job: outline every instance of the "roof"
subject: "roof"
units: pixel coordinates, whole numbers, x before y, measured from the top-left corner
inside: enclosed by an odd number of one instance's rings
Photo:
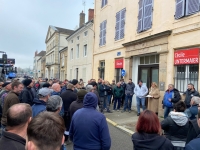
[[[94,19],[91,20],[87,22],[76,30],[65,39],[67,40],[68,39],[77,32],[88,24],[91,23],[95,22],[92,20]]]
[[[46,51],[42,51],[35,56],[42,56],[46,55]]]
[[[53,26],[58,30],[58,32],[62,33],[66,33],[66,34],[70,35],[75,32],[74,31],[74,30],[65,29],[63,28]]]

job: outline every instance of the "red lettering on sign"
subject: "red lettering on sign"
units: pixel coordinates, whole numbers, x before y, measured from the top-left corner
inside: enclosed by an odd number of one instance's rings
[[[115,68],[123,68],[123,59],[115,59]]]

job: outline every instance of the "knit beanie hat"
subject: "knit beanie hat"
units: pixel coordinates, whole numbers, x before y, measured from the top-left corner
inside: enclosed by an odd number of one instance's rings
[[[82,89],[80,89],[77,94],[79,100],[83,100],[85,95],[87,94],[87,91]]]
[[[78,82],[78,80],[74,79],[73,79],[71,83],[74,85],[76,85]]]
[[[31,79],[25,79],[23,82],[24,86],[28,86],[32,81]]]

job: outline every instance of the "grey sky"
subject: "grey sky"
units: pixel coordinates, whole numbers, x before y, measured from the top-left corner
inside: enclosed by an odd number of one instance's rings
[[[38,51],[45,50],[45,40],[48,28],[49,25],[53,25],[59,27],[74,30],[79,24],[79,15],[82,10],[84,10],[84,6],[82,4],[82,0],[0,0],[0,51],[5,51],[9,58],[15,58],[16,64],[15,66],[24,68],[27,67],[33,67],[33,61],[34,53],[37,49]],[[86,16],[86,22],[88,17],[87,16],[89,8],[94,8],[94,0],[85,0],[86,2],[85,10]],[[0,57],[2,57],[2,54],[0,54]]]

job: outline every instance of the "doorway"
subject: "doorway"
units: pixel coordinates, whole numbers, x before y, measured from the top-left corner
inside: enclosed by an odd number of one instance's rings
[[[159,84],[158,85],[159,81],[159,65],[157,64],[155,65],[139,65],[138,68],[138,80],[142,79],[141,80],[144,82],[142,83],[146,85],[149,90],[150,87],[152,82],[156,82],[157,84],[158,86]]]

